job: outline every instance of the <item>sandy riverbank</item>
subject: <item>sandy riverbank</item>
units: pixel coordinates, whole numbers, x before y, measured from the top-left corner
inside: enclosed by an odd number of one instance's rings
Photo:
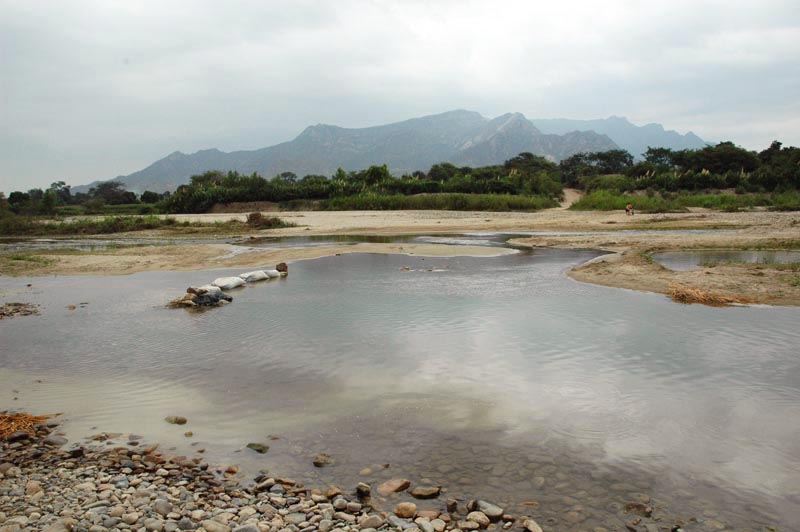
[[[283,212],[280,217],[297,225],[289,228],[223,236],[240,238],[245,242],[251,237],[280,236],[426,234],[482,231],[517,232],[542,231],[571,233],[522,236],[511,241],[518,246],[604,249],[617,254],[612,258],[577,267],[569,274],[577,280],[605,285],[665,293],[671,283],[678,282],[701,289],[736,293],[763,303],[780,304],[800,304],[800,287],[795,279],[798,273],[764,266],[729,266],[675,273],[647,260],[646,254],[655,251],[697,249],[800,249],[800,213],[754,212],[738,213],[702,212],[625,215],[620,212],[575,212],[560,208],[531,213],[460,212],[452,211],[397,211]],[[158,232],[141,232],[114,236],[115,239],[170,238],[172,245],[149,245],[92,251],[42,250],[30,252],[21,257],[0,253],[0,275],[79,274],[123,274],[153,270],[189,270],[267,265],[279,262],[315,258],[340,253],[401,253],[435,256],[467,255],[472,256],[494,255],[512,251],[494,248],[411,243],[388,244],[367,243],[272,249],[246,248],[216,243],[180,243],[189,236]],[[245,218],[245,214],[205,214],[201,215],[177,215],[177,219],[208,222]],[[205,239],[216,235],[204,234]]]

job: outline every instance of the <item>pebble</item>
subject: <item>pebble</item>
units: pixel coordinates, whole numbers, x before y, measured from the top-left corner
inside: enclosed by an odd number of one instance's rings
[[[523,523],[524,528],[529,532],[542,532],[542,529],[535,520],[531,519],[526,519]]]
[[[440,493],[441,488],[437,486],[416,486],[408,492],[414,497],[418,499],[430,499],[438,497]]]
[[[208,532],[231,532],[231,528],[226,525],[214,520],[205,520],[201,522],[202,527]]]
[[[333,463],[333,460],[331,456],[325,453],[322,453],[315,455],[315,456],[312,462],[315,467],[324,467]]]
[[[235,532],[260,532],[259,528],[255,525],[251,524],[246,524],[237,527],[232,531]]]
[[[503,509],[496,505],[482,500],[478,500],[475,506],[478,510],[484,514],[493,521],[500,519],[504,513]]]
[[[377,515],[366,515],[359,521],[359,525],[363,528],[374,528],[376,529],[383,525],[384,519]]]
[[[406,479],[392,479],[385,482],[378,486],[377,490],[379,494],[383,496],[387,496],[392,493],[406,490],[410,485],[410,481]]]
[[[409,518],[413,517],[416,513],[417,508],[415,503],[408,502],[401,502],[395,506],[393,511],[398,517],[403,518]]]
[[[128,446],[129,436],[104,434],[67,450],[45,442],[51,430],[41,427],[35,436],[20,437],[16,442],[0,441],[0,532],[27,532],[35,530],[50,532],[170,532],[203,530],[211,532],[385,532],[393,529],[408,532],[465,532],[479,530],[500,532],[516,525],[525,532],[568,529],[599,531],[624,530],[630,524],[639,532],[661,532],[656,524],[667,522],[660,500],[654,515],[649,496],[640,492],[649,488],[641,482],[615,484],[615,500],[631,502],[622,504],[607,496],[605,486],[577,483],[551,463],[537,465],[535,472],[547,478],[547,490],[534,496],[537,501],[509,507],[509,516],[500,505],[511,505],[506,498],[495,503],[484,500],[469,501],[465,514],[463,498],[432,501],[429,508],[421,510],[407,498],[425,499],[439,497],[441,488],[432,484],[442,478],[435,469],[414,473],[421,483],[410,490],[411,481],[400,477],[387,480],[374,489],[362,482],[345,489],[333,485],[324,490],[311,490],[290,479],[258,475],[251,487],[242,486],[236,465],[209,466],[199,458],[173,456],[153,445]],[[486,482],[491,488],[503,487],[504,474],[528,490],[535,484],[530,468],[509,461],[507,465],[481,464],[479,469],[487,472]],[[717,515],[708,510],[700,522],[707,531],[729,528]],[[469,478],[469,473],[453,473],[477,487],[480,479]],[[387,466],[373,466],[374,475],[379,476]],[[531,511],[539,522],[529,517],[514,517]],[[393,506],[394,513],[385,512]]]
[[[491,521],[489,519],[483,512],[477,511],[472,511],[467,516],[467,521],[471,521],[476,523],[482,528],[488,527]]]

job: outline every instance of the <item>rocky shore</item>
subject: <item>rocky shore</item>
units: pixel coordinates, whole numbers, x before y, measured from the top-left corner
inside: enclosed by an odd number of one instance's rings
[[[86,445],[63,449],[67,441],[54,431],[56,424],[36,426],[35,434],[12,433],[0,445],[0,532],[100,532],[105,531],[172,532],[178,531],[235,532],[372,532],[393,530],[411,532],[430,532],[515,529],[530,532],[542,532],[540,524],[530,517],[508,514],[499,506],[488,501],[442,498],[440,486],[411,486],[407,479],[392,479],[374,487],[363,483],[346,490],[331,485],[323,490],[309,488],[291,479],[258,475],[250,486],[243,486],[237,475],[238,469],[235,465],[212,467],[200,457],[173,456],[154,445],[144,445],[137,436],[129,436],[125,446],[111,441],[122,435],[100,434],[90,437]],[[651,519],[653,510],[647,502],[632,502],[619,510],[627,519],[626,529],[631,532],[679,531],[680,526]],[[395,495],[405,491],[420,503],[402,501]],[[593,532],[606,532],[605,528],[595,528]],[[554,530],[545,524],[545,531]]]

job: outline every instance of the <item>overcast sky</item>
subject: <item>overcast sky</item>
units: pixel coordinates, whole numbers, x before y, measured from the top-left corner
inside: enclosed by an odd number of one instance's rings
[[[223,150],[254,149],[292,139],[308,125],[324,122],[349,127],[374,125],[460,108],[474,110],[488,117],[516,110],[531,118],[599,118],[619,114],[640,125],[651,122],[713,140],[731,140],[750,149],[763,149],[774,139],[800,146],[800,3],[796,1],[553,1],[547,2],[391,1],[134,1],[0,0],[0,190],[29,189],[61,180],[78,185],[136,171],[177,149],[188,153],[213,146]]]

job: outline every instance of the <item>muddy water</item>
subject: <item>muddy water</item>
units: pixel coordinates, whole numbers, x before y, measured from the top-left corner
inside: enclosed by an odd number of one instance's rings
[[[566,268],[597,255],[590,251],[543,250],[493,258],[434,258],[374,255],[350,255],[293,263],[290,277],[233,291],[234,304],[203,313],[164,309],[162,303],[192,285],[232,272],[150,272],[121,277],[61,277],[0,279],[0,298],[40,303],[42,316],[0,321],[0,407],[64,413],[67,436],[74,441],[100,430],[136,433],[186,454],[203,448],[214,463],[239,463],[247,476],[263,470],[320,485],[335,483],[347,487],[397,476],[446,486],[449,496],[493,498],[518,515],[533,515],[550,531],[622,527],[630,517],[621,510],[625,502],[651,497],[664,525],[687,520],[687,530],[714,530],[778,525],[789,531],[800,519],[800,409],[799,308],[712,308],[675,305],[663,296],[575,283],[563,274]],[[313,455],[328,452],[336,463],[320,470],[310,466]],[[164,415],[185,415],[190,422],[182,428],[164,423]],[[243,448],[250,441],[271,445],[265,456]],[[438,509],[440,500],[420,503]]]

